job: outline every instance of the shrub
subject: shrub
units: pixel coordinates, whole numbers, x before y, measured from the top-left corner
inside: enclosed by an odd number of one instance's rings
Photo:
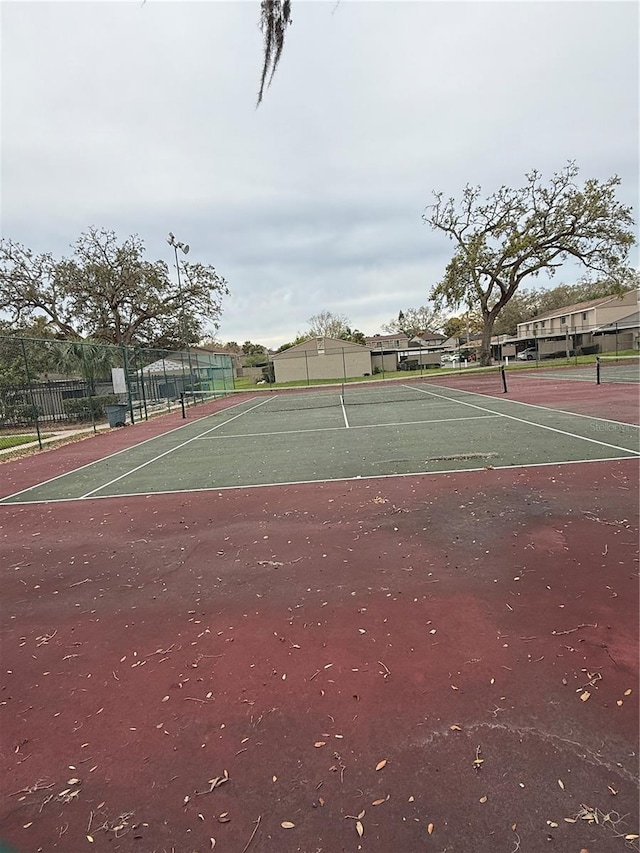
[[[93,419],[101,419],[105,418],[105,406],[119,403],[119,397],[113,395],[107,395],[72,398],[63,400],[63,408],[65,413],[70,420],[81,421],[89,421]]]
[[[39,413],[38,406],[24,402],[17,402],[0,405],[0,420],[4,423],[11,422],[15,424],[32,424],[37,420]]]

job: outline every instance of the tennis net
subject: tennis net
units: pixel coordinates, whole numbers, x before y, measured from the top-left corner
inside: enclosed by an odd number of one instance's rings
[[[481,393],[500,394],[503,390],[499,366],[441,374],[434,370],[432,375],[406,380],[375,380],[318,385],[267,387],[199,392],[189,392],[184,399],[190,403],[211,403],[225,401],[225,405],[245,405],[265,412],[292,411],[345,406],[415,403],[419,404],[434,400],[434,396],[424,392],[440,389],[447,389]]]
[[[636,383],[640,382],[640,354],[636,355],[612,356],[604,355],[598,357],[596,367],[596,380],[598,384],[607,383]]]

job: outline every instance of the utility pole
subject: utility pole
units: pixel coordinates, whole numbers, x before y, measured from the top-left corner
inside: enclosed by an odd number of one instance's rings
[[[182,341],[186,349],[189,369],[190,381],[192,386],[191,390],[193,391],[193,373],[190,349],[187,333],[187,329],[184,302],[184,296],[182,288],[179,262],[178,255],[179,248],[186,256],[190,249],[189,245],[177,240],[172,232],[168,233],[167,241],[174,250],[177,275],[181,317],[180,318]],[[192,397],[195,405],[195,396]]]

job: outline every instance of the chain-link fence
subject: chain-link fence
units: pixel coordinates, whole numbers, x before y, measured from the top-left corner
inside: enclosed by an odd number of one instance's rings
[[[321,337],[313,338],[272,356],[269,368],[263,369],[263,381],[282,385],[356,381],[364,377],[387,378],[405,371],[432,375],[435,368],[464,370],[480,364],[481,335],[472,335],[468,338],[450,338],[444,346],[423,346],[413,342],[404,349],[385,346],[384,340],[369,347],[348,343],[338,346],[335,340]],[[537,331],[529,337],[502,336],[492,338],[490,348],[492,363],[510,364],[524,360],[547,363],[549,359],[568,364],[578,364],[583,357],[595,362],[597,354],[620,355],[638,350],[640,330],[637,315],[633,315],[624,322],[614,322],[597,326],[563,327],[553,332]]]
[[[186,405],[195,405],[202,392],[234,389],[234,377],[231,356],[197,348],[181,351],[101,344],[81,341],[66,341],[0,336],[0,452],[34,443],[41,447],[47,442],[59,440],[62,433],[79,432],[138,421]]]

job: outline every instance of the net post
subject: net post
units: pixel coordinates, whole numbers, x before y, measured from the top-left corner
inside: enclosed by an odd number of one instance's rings
[[[95,387],[92,380],[88,378],[91,374],[86,361],[85,348],[84,343],[80,342],[79,347],[80,345],[81,358],[85,380],[87,384],[88,399],[92,425],[94,434],[97,434],[97,430],[93,398],[95,390]]]
[[[186,420],[186,414],[185,403],[184,392],[181,392],[180,397],[180,402],[182,413],[182,418]]]
[[[601,384],[601,368],[600,359],[598,355],[596,358],[596,384],[599,385]]]
[[[33,391],[33,383],[29,365],[29,361],[24,338],[20,338],[22,353],[25,366],[25,371],[30,402],[33,418],[36,430],[38,445],[41,451],[43,448],[42,437],[39,422],[39,416],[38,408],[35,402]]]
[[[500,370],[503,388],[503,393],[507,393],[508,391],[507,383],[505,366],[501,364],[500,369]]]

